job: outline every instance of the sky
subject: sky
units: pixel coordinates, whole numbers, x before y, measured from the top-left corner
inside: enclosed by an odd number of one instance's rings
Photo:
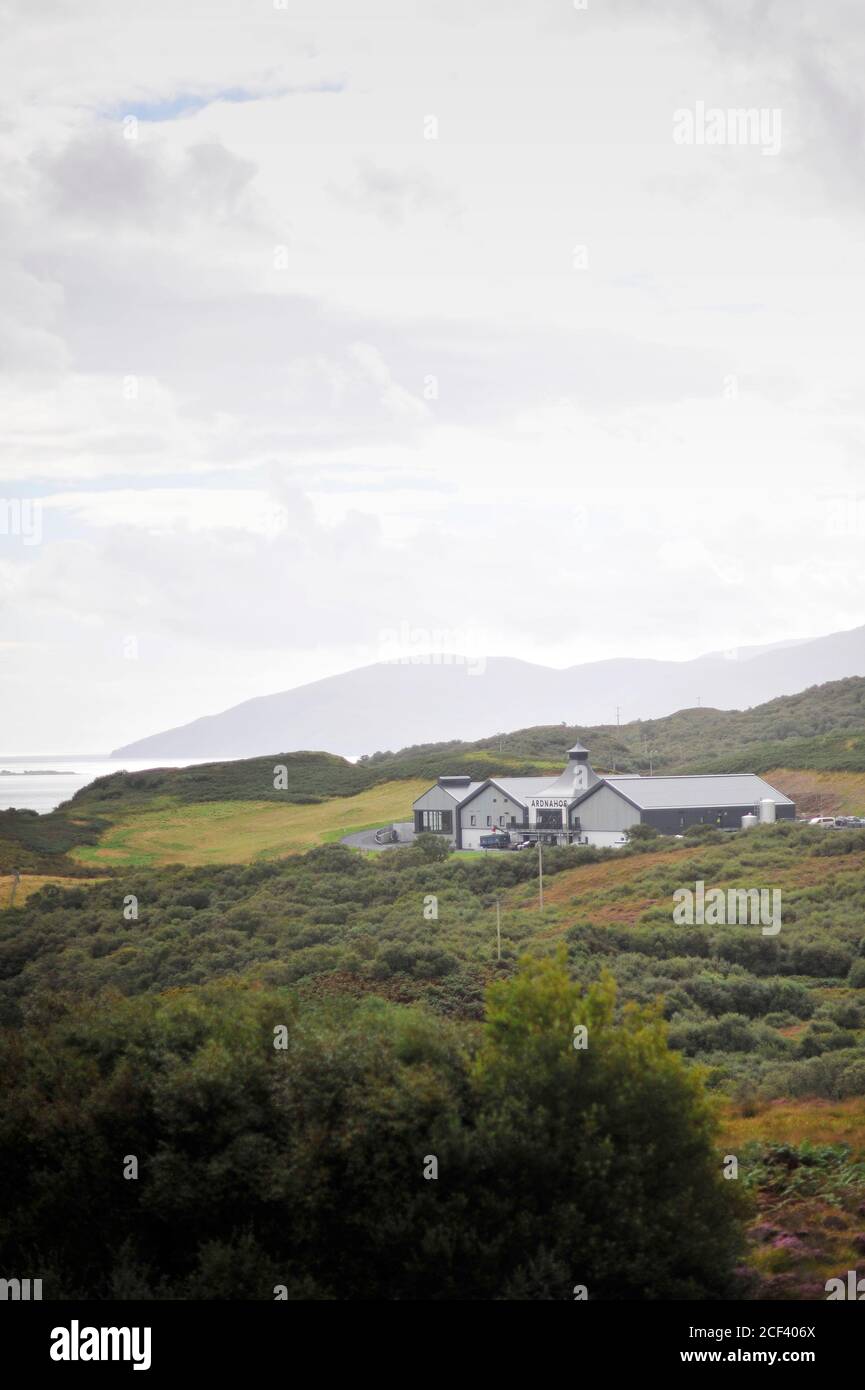
[[[685,660],[703,652],[826,634],[865,623],[863,180],[865,23],[854,0],[586,0],[183,0],[0,0],[0,753],[101,751],[239,702],[402,653],[461,651],[565,666],[619,655]]]

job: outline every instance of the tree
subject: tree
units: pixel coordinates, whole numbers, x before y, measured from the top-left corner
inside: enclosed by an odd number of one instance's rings
[[[632,843],[656,839],[659,837],[659,833],[653,825],[643,822],[639,822],[629,827],[627,833],[629,839]]]
[[[516,978],[490,987],[485,1038],[474,1069],[480,1105],[479,1125],[489,1166],[500,1176],[497,1199],[510,1213],[498,1210],[498,1232],[487,1248],[488,1260],[507,1273],[502,1296],[518,1296],[521,1286],[534,1288],[532,1297],[569,1298],[572,1284],[586,1284],[589,1298],[717,1298],[729,1291],[742,1241],[735,1184],[722,1178],[720,1151],[715,1147],[715,1120],[699,1074],[668,1049],[666,1027],[656,1006],[643,1010],[630,1005],[615,1020],[615,984],[608,974],[586,990],[569,979],[562,954],[555,960],[526,960]],[[491,1232],[497,1200],[483,1201],[474,1219]],[[575,1048],[575,1026],[586,1027],[586,1048]],[[539,1293],[540,1269],[556,1272]]]
[[[420,853],[424,861],[431,862],[440,862],[446,859],[450,852],[450,847],[447,841],[442,835],[432,832],[425,831],[420,833],[415,837],[414,846]]]

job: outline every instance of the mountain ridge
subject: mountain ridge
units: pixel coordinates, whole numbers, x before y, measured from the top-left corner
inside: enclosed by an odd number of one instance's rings
[[[649,658],[614,658],[557,669],[511,657],[450,659],[440,655],[373,664],[270,695],[258,696],[219,712],[120,746],[110,756],[142,758],[225,758],[262,756],[277,748],[312,748],[351,757],[423,743],[488,736],[491,725],[506,729],[558,723],[588,725],[611,724],[618,706],[628,722],[662,717],[695,706],[740,711],[820,684],[865,674],[865,630],[864,626],[824,637],[753,650],[755,655],[707,655],[682,663]]]

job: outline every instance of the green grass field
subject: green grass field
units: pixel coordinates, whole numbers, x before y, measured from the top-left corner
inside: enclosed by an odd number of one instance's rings
[[[115,808],[107,805],[101,813],[114,821],[95,845],[79,845],[71,851],[70,858],[81,865],[156,866],[175,862],[195,866],[222,863],[244,863],[302,852],[318,844],[337,841],[351,832],[377,827],[392,820],[411,820],[412,801],[430,784],[425,778],[381,783],[349,797],[333,797],[314,805],[282,804],[256,800],[220,800],[209,802],[183,802],[172,796],[152,796],[139,807],[125,802]],[[865,774],[781,769],[767,773],[769,780],[795,799],[806,812],[849,813],[865,808]]]
[[[244,863],[302,852],[316,845],[340,839],[345,834],[397,820],[410,820],[412,802],[429,784],[425,781],[397,781],[378,785],[351,797],[333,798],[316,805],[282,805],[261,801],[225,801],[181,804],[169,798],[159,798],[140,811],[125,811],[95,845],[77,846],[71,857],[83,865],[157,866],[174,863],[198,866],[222,863]]]

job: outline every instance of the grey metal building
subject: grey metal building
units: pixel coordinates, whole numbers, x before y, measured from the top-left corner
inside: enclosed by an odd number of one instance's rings
[[[687,776],[599,776],[590,765],[588,751],[579,743],[569,750],[566,766],[557,777],[495,778],[473,783],[468,777],[444,776],[413,803],[415,832],[432,831],[446,836],[455,848],[478,848],[482,837],[497,832],[507,834],[511,841],[525,838],[561,844],[575,843],[614,846],[626,843],[629,829],[638,823],[650,824],[663,834],[682,834],[691,824],[700,823],[726,828],[741,828],[743,816],[757,816],[762,819],[795,819],[795,804],[755,773]]]

